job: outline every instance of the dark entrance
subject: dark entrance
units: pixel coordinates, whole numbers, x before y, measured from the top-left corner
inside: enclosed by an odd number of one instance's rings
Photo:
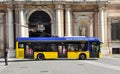
[[[34,11],[36,12],[32,13],[29,19],[29,37],[50,37],[51,35],[51,24],[50,21],[51,23],[51,18],[50,17],[46,12],[42,11]]]

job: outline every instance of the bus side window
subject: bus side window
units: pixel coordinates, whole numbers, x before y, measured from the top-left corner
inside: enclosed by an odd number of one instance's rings
[[[74,51],[79,51],[78,48],[78,44],[74,44]]]
[[[19,43],[18,46],[18,48],[23,48],[24,46],[24,44],[23,43]]]
[[[57,45],[55,44],[51,44],[51,50],[53,51],[57,51]]]
[[[68,51],[72,51],[72,44],[68,44]]]
[[[80,43],[79,46],[79,51],[82,51],[82,48]]]

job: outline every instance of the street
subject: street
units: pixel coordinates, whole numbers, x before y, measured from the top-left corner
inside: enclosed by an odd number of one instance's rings
[[[80,60],[46,60],[40,61],[28,60],[22,61],[24,60],[14,60],[9,61],[9,65],[8,66],[4,66],[4,62],[1,62],[0,60],[0,74],[119,74],[120,72],[120,58],[106,57],[100,59],[96,59]]]

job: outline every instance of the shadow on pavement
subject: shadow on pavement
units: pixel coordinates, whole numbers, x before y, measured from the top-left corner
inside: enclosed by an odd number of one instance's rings
[[[8,62],[24,62],[37,61],[64,61],[68,60],[72,61],[76,60],[77,61],[82,61],[84,60],[75,59],[71,59],[61,58],[59,59],[50,59],[40,60],[28,59],[8,59]],[[87,61],[88,60],[99,60],[96,58],[92,58],[88,59],[84,59]],[[3,58],[1,61],[0,59],[0,63],[6,62],[5,61]]]
[[[28,60],[24,59],[17,59],[9,60],[8,58],[8,62],[24,62],[35,61],[34,59],[26,59]],[[0,60],[0,64],[1,63],[5,62],[5,60]]]
[[[39,60],[35,60],[38,61],[50,61],[51,60],[56,61],[60,61],[60,60],[64,61],[68,60],[72,61],[76,60],[77,61],[82,61],[84,60],[76,59],[68,59],[64,58],[66,59],[62,58],[58,58],[60,59],[51,59]],[[84,59],[87,61],[88,60],[99,60],[96,58],[92,58],[88,59]]]

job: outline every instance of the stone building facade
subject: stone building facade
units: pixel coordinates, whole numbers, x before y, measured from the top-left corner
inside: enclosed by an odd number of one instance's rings
[[[36,36],[34,37],[45,36],[60,36],[58,37],[67,36],[87,36],[96,37],[100,38],[101,42],[103,42],[102,46],[101,44],[101,49],[104,55],[113,54],[120,54],[120,30],[119,32],[120,26],[120,1],[118,0],[0,0],[0,57],[3,57],[3,53],[5,44],[6,44],[6,46],[9,50],[9,57],[15,57],[15,42],[17,37],[29,37]],[[40,31],[40,33],[37,32]],[[46,34],[41,34],[44,33]]]

